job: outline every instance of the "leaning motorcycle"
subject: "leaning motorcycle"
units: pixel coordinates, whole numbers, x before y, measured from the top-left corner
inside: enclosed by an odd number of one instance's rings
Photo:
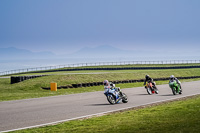
[[[150,95],[156,93],[154,94],[158,94],[158,89],[154,86],[153,86],[152,82],[147,82],[149,83],[146,83],[145,87],[146,89],[148,94]]]
[[[181,85],[176,82],[178,81],[174,80],[169,82],[169,87],[171,88],[172,92],[174,95],[178,94],[182,94],[182,92]]]
[[[128,102],[128,98],[126,94],[121,92],[120,87],[117,87],[113,88],[109,88],[105,89],[104,95],[105,94],[109,103],[112,104],[120,103],[122,100],[123,103],[127,103]]]

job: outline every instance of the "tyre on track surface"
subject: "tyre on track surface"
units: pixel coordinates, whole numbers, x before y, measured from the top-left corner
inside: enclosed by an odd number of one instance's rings
[[[173,87],[172,90],[173,95],[176,95],[176,91]]]
[[[150,96],[152,93],[152,92],[150,88],[147,88],[147,92]]]
[[[113,95],[109,95],[108,94],[107,99],[110,104],[115,104],[116,103],[115,98]]]
[[[129,102],[128,101],[128,98],[126,94],[125,93],[121,93],[123,94],[122,98],[122,102],[125,103]]]
[[[155,94],[159,94],[157,93],[159,92],[157,88],[155,86],[154,91],[155,89]]]
[[[179,94],[182,94],[182,87],[180,86]]]

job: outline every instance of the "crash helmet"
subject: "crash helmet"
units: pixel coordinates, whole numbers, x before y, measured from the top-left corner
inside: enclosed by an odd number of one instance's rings
[[[108,80],[104,80],[103,83],[104,86],[108,86],[109,82]]]
[[[174,75],[171,75],[170,78],[170,80],[173,80],[174,79]]]
[[[149,75],[146,75],[145,78],[149,78]]]

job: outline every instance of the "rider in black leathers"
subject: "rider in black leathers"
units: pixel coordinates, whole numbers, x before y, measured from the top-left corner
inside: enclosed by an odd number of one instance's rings
[[[148,83],[151,82],[154,88],[156,88],[155,83],[152,78],[148,75],[146,75],[145,78],[144,84],[145,86],[147,81]]]

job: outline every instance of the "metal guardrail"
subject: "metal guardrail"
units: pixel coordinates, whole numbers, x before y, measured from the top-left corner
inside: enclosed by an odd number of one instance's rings
[[[20,73],[31,72],[35,71],[48,70],[64,68],[74,68],[79,67],[92,66],[96,66],[113,65],[127,65],[144,64],[187,64],[196,63],[200,63],[200,60],[168,60],[164,61],[129,61],[113,62],[103,62],[87,63],[80,63],[72,64],[60,65],[52,66],[40,67],[30,68],[22,69],[12,70],[1,72],[0,71],[0,76],[8,75],[13,74]]]

